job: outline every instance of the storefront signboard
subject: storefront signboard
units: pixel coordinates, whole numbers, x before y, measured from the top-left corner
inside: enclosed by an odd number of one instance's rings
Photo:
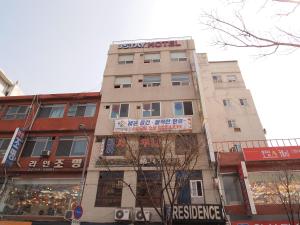
[[[19,152],[23,144],[24,140],[25,132],[20,128],[16,128],[12,138],[4,156],[3,161],[2,159],[2,164],[5,164],[6,166],[11,167],[16,160]]]
[[[1,225],[32,225],[32,222],[27,222],[13,221],[2,221],[1,219],[0,224]]]
[[[201,204],[197,205],[174,205],[172,215],[173,221],[177,222],[181,222],[187,224],[190,222],[199,222],[203,221],[210,222],[220,222],[224,221],[223,210],[222,212],[222,207],[221,205],[211,204]]]
[[[231,221],[231,225],[290,225],[290,222],[288,221],[279,221],[275,220],[271,221],[257,221],[253,220],[255,221]],[[299,223],[295,223],[295,225],[299,225]]]
[[[281,147],[267,147],[247,148],[243,148],[243,152],[245,161],[259,161],[278,160],[299,159],[300,159],[300,146],[283,146]]]
[[[182,45],[177,41],[175,40],[171,40],[169,41],[162,41],[150,42],[132,43],[119,44],[118,47],[118,49],[123,49],[140,48],[153,48],[170,47],[177,47]]]
[[[115,120],[114,131],[116,133],[124,133],[145,132],[154,132],[175,131],[191,131],[192,129],[192,118],[186,117],[182,117],[184,118],[173,118],[151,119],[121,119]]]
[[[29,161],[27,166],[29,171],[53,171],[56,169],[62,169],[67,168],[78,169],[82,168],[83,164],[83,159],[81,158],[76,158],[74,159],[55,159],[55,161],[51,161],[47,159],[43,160],[33,160]]]

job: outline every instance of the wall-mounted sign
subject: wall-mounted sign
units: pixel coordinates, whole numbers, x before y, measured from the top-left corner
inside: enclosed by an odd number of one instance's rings
[[[185,223],[186,225],[189,221],[192,222],[200,221],[215,222],[219,222],[224,221],[224,219],[221,205],[207,204],[202,204],[200,205],[174,205],[173,208],[172,217],[174,221],[180,221]]]
[[[280,221],[276,220],[268,221],[261,221],[251,220],[247,220],[245,221],[231,221],[231,225],[290,225],[290,222],[288,221]],[[298,225],[298,221],[296,224]]]
[[[27,166],[29,171],[54,171],[55,169],[72,168],[76,169],[77,168],[82,168],[82,164],[83,160],[82,158],[78,158],[69,160],[65,159],[55,159],[55,161],[45,160],[30,160]]]
[[[16,129],[8,147],[4,156],[3,161],[2,159],[2,164],[4,164],[9,167],[11,167],[16,160],[18,154],[23,144],[24,140],[25,133],[24,132],[21,128],[16,128]]]
[[[283,146],[281,147],[268,147],[248,148],[243,148],[243,152],[245,161],[256,161],[277,160],[298,159],[300,159],[300,146]]]
[[[149,42],[135,43],[131,43],[119,44],[118,47],[119,49],[123,49],[140,48],[152,48],[169,47],[177,47],[182,45],[178,42],[179,41],[173,40],[169,41],[165,41]]]
[[[192,118],[165,118],[161,119],[138,119],[140,120],[132,119],[121,119],[115,120],[114,131],[116,133],[129,132],[127,133],[134,132],[153,132],[174,131],[191,131],[192,129]]]

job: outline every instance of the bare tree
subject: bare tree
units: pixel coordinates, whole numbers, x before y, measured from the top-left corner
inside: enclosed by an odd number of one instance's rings
[[[271,7],[275,4],[285,5],[289,4],[292,6],[284,12],[279,13],[275,13],[274,17],[288,17],[292,14],[297,14],[297,11],[300,1],[282,0],[273,1],[271,0],[267,0],[263,1],[257,5],[258,11],[250,17],[243,16],[243,12],[250,1],[244,0],[235,1],[227,0],[228,5],[233,6],[234,9],[231,17],[220,16],[216,10],[211,12],[204,12],[201,18],[201,23],[206,28],[214,32],[215,39],[212,44],[224,47],[251,48],[257,48],[263,50],[261,56],[264,56],[272,54],[276,52],[281,48],[285,50],[292,51],[300,48],[300,34],[298,21],[292,21],[294,25],[293,27],[297,31],[291,31],[288,27],[288,23],[281,25],[276,24],[268,30],[260,29],[259,25],[254,28],[250,24],[252,20],[260,14],[264,14],[264,9],[271,10]],[[266,14],[265,17],[271,16]]]
[[[123,155],[125,164],[135,171],[142,182],[142,192],[139,187],[135,188],[129,183],[122,179],[123,185],[128,188],[134,197],[138,206],[141,210],[145,221],[144,207],[145,198],[159,217],[162,224],[172,225],[172,217],[171,213],[184,186],[188,185],[193,171],[198,168],[199,164],[198,162],[199,152],[206,147],[206,142],[204,134],[198,135],[174,134],[141,133],[137,134],[120,134],[116,136],[118,140],[119,145],[126,151]],[[111,171],[111,159],[106,156],[101,156],[98,163],[105,167],[107,171]],[[160,179],[154,181],[151,177],[147,176],[149,169],[158,173]],[[153,182],[157,182],[155,186],[155,191],[153,187]],[[179,172],[184,176],[178,176]],[[175,144],[177,150],[175,152]]]

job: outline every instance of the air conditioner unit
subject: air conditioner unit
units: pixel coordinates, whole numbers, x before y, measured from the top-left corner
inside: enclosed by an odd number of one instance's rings
[[[129,221],[130,219],[130,209],[116,209],[115,212],[115,220],[118,221]]]
[[[42,157],[49,157],[51,153],[49,150],[43,150],[40,155]]]
[[[73,210],[66,210],[64,215],[64,219],[66,220],[70,220],[74,219],[74,214]]]
[[[142,210],[139,210],[135,212],[135,221],[150,221],[150,217],[151,215],[150,211],[145,211],[144,209],[142,213]],[[143,217],[143,213],[144,211],[144,215]],[[144,217],[145,215],[145,219]]]

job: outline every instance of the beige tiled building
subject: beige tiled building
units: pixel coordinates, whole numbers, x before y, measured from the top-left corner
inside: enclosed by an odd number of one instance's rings
[[[207,136],[208,146],[198,148],[198,161],[193,169],[198,173],[197,178],[190,180],[191,184],[195,181],[198,185],[196,191],[200,195],[195,197],[189,189],[186,204],[220,204],[219,195],[214,180],[214,147],[213,142],[218,141],[258,138],[265,138],[249,91],[245,87],[238,67],[237,62],[208,62],[206,54],[196,54],[194,42],[191,38],[176,38],[174,39],[162,39],[115,42],[109,48],[106,66],[103,77],[102,95],[91,158],[88,169],[82,203],[84,210],[82,221],[104,223],[115,221],[115,210],[121,208],[128,209],[131,213],[130,221],[134,221],[134,213],[139,210],[136,199],[129,188],[114,181],[122,178],[125,182],[129,184],[135,194],[139,193],[139,179],[134,169],[130,165],[119,163],[125,156],[118,153],[118,141],[115,133],[120,132],[134,134],[146,133],[150,131],[165,133],[182,133],[195,136],[200,143],[205,132]],[[151,215],[151,221],[159,221],[158,217],[153,209],[146,206]],[[113,162],[109,168],[100,163],[104,159]],[[107,190],[106,181],[114,188],[114,192]],[[145,170],[155,170],[151,166]],[[176,148],[174,139],[174,150]]]
[[[5,74],[0,68],[0,96],[16,96],[23,95],[23,93],[18,84],[18,82],[13,83]]]

